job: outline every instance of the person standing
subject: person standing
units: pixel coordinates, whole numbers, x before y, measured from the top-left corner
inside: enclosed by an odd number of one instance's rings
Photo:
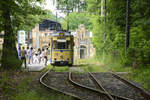
[[[38,52],[38,58],[40,64],[41,62],[41,49],[39,47]]]
[[[27,67],[26,64],[26,51],[24,47],[22,47],[21,54],[21,59],[23,64],[24,62],[25,68]]]
[[[26,54],[27,65],[28,64],[30,64],[30,59],[31,55],[30,57],[30,51],[29,47],[27,47]]]
[[[42,50],[41,55],[41,60],[44,64],[44,58],[45,60],[44,55],[45,57],[45,52],[43,48]]]
[[[29,61],[29,63],[30,65],[32,61],[31,61],[33,54],[33,48],[31,47],[29,51],[29,59],[28,57]]]
[[[33,57],[35,54],[35,50],[32,46],[31,49],[31,61],[33,65],[34,57]]]
[[[39,63],[39,58],[37,53],[35,52],[33,56],[33,63],[35,64]]]
[[[18,57],[20,61],[21,59],[21,47],[19,45],[18,52]]]
[[[48,54],[48,48],[46,48],[44,56],[45,60],[45,67],[47,65],[48,57],[47,58]]]

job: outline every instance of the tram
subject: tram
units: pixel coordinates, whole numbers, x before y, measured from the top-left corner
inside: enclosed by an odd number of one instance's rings
[[[52,33],[51,35],[50,44],[49,43],[50,49],[50,61],[52,65],[67,65],[71,66],[73,63],[73,57],[74,39],[72,34],[71,36],[71,33],[67,31],[57,31],[56,33]]]

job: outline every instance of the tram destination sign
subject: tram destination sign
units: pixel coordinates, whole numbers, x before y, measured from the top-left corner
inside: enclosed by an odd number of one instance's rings
[[[66,40],[64,39],[58,39],[57,42],[66,42]]]

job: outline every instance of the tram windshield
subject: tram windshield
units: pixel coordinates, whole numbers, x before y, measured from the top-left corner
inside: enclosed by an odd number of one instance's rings
[[[53,41],[53,49],[70,49],[70,42],[68,41],[65,42],[61,42]]]

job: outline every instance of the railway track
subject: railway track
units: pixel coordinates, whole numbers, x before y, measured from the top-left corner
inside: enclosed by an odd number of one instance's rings
[[[75,95],[73,95],[69,93],[64,92],[60,90],[59,89],[47,84],[48,83],[44,82],[44,80],[48,74],[54,70],[54,68],[52,68],[50,69],[41,76],[39,82],[40,80],[40,83],[44,86],[49,89],[51,89],[60,93],[62,93],[72,97],[76,100],[83,100],[81,98]]]
[[[113,92],[107,91],[109,90],[105,87],[107,86],[102,86],[105,84],[102,84],[101,79],[97,74],[88,72],[89,73],[80,78],[78,74],[76,74],[69,70],[69,72],[53,72],[54,69],[53,68],[49,70],[46,73],[41,76],[40,81],[41,84],[50,89],[52,89],[59,92],[70,96],[78,100],[136,100],[136,99],[126,97],[114,94]],[[125,82],[128,80],[125,80],[121,77],[112,72],[108,74],[110,74],[112,75],[111,78],[115,78],[132,87],[135,85],[133,83],[132,86],[130,82]],[[146,92],[142,89],[136,88],[136,90],[142,94],[144,98],[138,100],[149,100],[150,96],[148,92]],[[85,77],[87,81],[91,82],[91,84],[84,84],[85,82]],[[108,76],[107,74],[106,76]]]
[[[85,89],[89,91],[92,91],[99,94],[99,96],[102,96],[100,97],[105,99],[103,100],[133,100],[128,98],[127,98],[115,95],[111,93],[108,93],[105,89],[98,81],[92,73],[88,72],[90,77],[93,78],[89,80],[92,80],[95,86],[96,87],[91,86],[88,86],[84,84],[84,85],[80,83],[75,81],[75,80],[72,79],[72,73],[73,72],[69,71],[69,81],[73,83],[72,84],[76,85],[77,86]]]
[[[77,82],[72,79],[72,73],[73,72],[69,71],[69,76],[68,74],[69,78],[69,81],[74,85],[78,87],[76,88],[81,88],[85,90],[85,91],[89,91],[90,93],[94,93],[98,94],[96,98],[95,96],[95,99],[98,98],[98,100],[112,100],[114,99],[110,99],[111,97],[109,99],[109,97],[105,92],[96,90],[96,89],[89,87],[85,85],[83,85]],[[85,100],[86,100],[86,99],[85,98]]]
[[[40,83],[46,87],[46,88],[54,90],[64,94],[68,95],[72,97],[76,100],[108,100],[106,99],[101,98],[101,97],[98,93],[91,91],[93,92],[89,91],[88,91],[82,88],[82,89],[77,87],[77,86],[72,85],[71,83],[69,84],[68,76],[68,72],[63,73],[59,73],[58,71],[57,75],[56,74],[53,76],[51,75],[55,74],[51,71],[54,69],[51,69],[49,70],[41,76],[40,81]],[[57,77],[58,74],[61,76],[59,77],[60,79],[59,86],[56,82],[56,85],[54,81],[53,78],[55,79],[54,76],[56,75]],[[68,87],[62,87],[60,84],[63,84],[67,86]],[[51,83],[53,82],[54,84]],[[57,80],[59,80],[58,78]],[[64,78],[66,79],[63,79]]]
[[[150,100],[150,93],[146,91],[142,88],[129,81],[122,77],[118,75],[114,72],[110,72],[113,76],[126,84],[127,84],[131,87],[132,87],[141,93],[141,94],[146,100]]]
[[[133,96],[136,98],[131,97],[133,98],[129,97],[130,98],[124,98],[127,99],[132,98],[129,100],[133,99],[131,100],[150,100],[150,93],[146,91],[142,88],[136,85],[136,83],[134,83],[130,81],[129,81],[122,77],[118,75],[114,72],[110,72],[107,74],[110,74],[109,77],[110,79],[110,76],[114,79],[118,81],[115,82],[119,82],[119,81],[123,83],[125,85],[126,85],[129,90],[128,91],[132,90],[131,91],[135,93],[132,93],[137,95]],[[100,82],[101,78],[99,78],[99,74],[96,78],[97,81]],[[90,74],[94,76],[94,75],[90,73]],[[106,82],[102,82],[103,84]],[[110,91],[109,93],[111,93]],[[122,95],[121,97],[123,97]]]

